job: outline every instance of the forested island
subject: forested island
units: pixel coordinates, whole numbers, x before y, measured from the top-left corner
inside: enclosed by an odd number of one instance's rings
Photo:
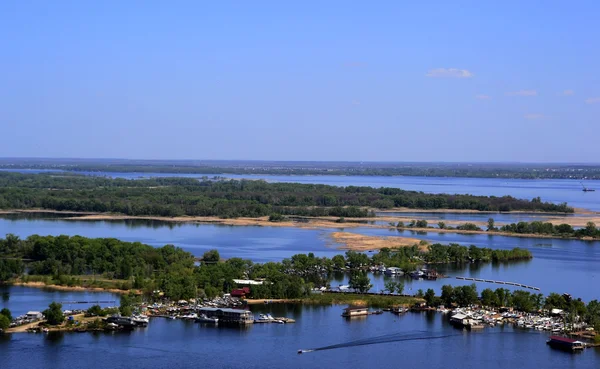
[[[13,169],[49,169],[79,172],[118,172],[213,174],[223,175],[229,174],[252,175],[344,175],[367,176],[407,176],[440,177],[497,178],[508,179],[600,179],[600,165],[594,164],[510,163],[450,163],[354,162],[267,161],[229,161],[213,160],[200,161],[122,160],[92,159],[30,159],[6,158],[0,160],[0,168]]]
[[[1,172],[0,177],[0,209],[47,209],[60,211],[107,212],[136,216],[214,216],[223,218],[268,216],[273,214],[304,216],[366,217],[375,215],[371,209],[387,209],[401,207],[416,209],[444,209],[490,211],[534,211],[572,213],[574,209],[566,205],[543,202],[539,197],[531,200],[517,199],[511,196],[495,197],[464,195],[434,194],[390,188],[380,188],[349,186],[345,187],[311,184],[283,183],[269,183],[259,180],[200,180],[189,178],[162,178],[131,180],[60,174],[23,174]]]
[[[299,298],[309,296],[311,288],[327,285],[330,274],[336,271],[352,272],[351,282],[357,290],[369,290],[369,281],[365,274],[369,267],[377,265],[402,267],[406,271],[415,270],[418,266],[429,263],[508,262],[515,260],[527,260],[532,257],[530,251],[516,248],[512,250],[494,250],[473,246],[467,247],[454,244],[447,245],[435,244],[424,249],[418,246],[384,249],[370,257],[366,254],[352,251],[329,258],[320,258],[310,254],[298,254],[278,262],[258,263],[238,258],[222,260],[216,250],[206,252],[198,266],[193,255],[171,245],[157,248],[137,242],[132,243],[108,238],[93,239],[77,236],[42,236],[34,235],[24,239],[8,234],[5,239],[0,239],[0,281],[41,282],[58,285],[115,288],[126,290],[135,289],[150,295],[157,290],[164,291],[165,296],[174,300],[191,298],[202,295],[212,297],[229,292],[236,286],[232,279],[264,279],[268,283],[252,290],[253,298]]]
[[[507,224],[497,227],[493,218],[489,218],[485,230],[474,223],[466,222],[453,227],[449,226],[444,222],[440,221],[436,224],[437,228],[431,227],[426,220],[412,220],[406,223],[402,221],[395,223],[391,222],[389,225],[398,229],[426,229],[451,230],[484,233],[496,233],[500,232],[507,235],[524,235],[528,236],[535,235],[549,236],[553,238],[600,239],[600,230],[593,221],[588,221],[584,227],[577,229],[566,223],[555,225],[553,223],[538,221],[513,223]]]

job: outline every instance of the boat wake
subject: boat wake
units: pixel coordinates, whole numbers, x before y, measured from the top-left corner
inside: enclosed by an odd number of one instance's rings
[[[419,331],[420,332],[406,333],[399,333],[391,334],[358,340],[310,349],[298,350],[298,354],[301,354],[311,352],[328,350],[351,347],[397,342],[409,341],[428,340],[440,339],[455,336],[458,334],[436,335],[438,336],[426,335],[427,332]]]

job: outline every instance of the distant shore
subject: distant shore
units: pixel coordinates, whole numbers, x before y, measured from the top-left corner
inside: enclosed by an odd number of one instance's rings
[[[7,284],[14,286],[21,286],[28,287],[61,291],[86,292],[102,292],[120,294],[127,294],[131,292],[140,293],[140,291],[136,290],[124,290],[112,288],[91,287],[81,286],[67,286],[52,284],[46,284],[43,282],[35,281],[37,282],[28,282],[15,281]]]

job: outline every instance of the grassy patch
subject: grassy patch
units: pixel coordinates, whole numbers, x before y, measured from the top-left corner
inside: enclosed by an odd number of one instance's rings
[[[335,304],[340,304],[361,305],[381,308],[390,307],[396,305],[412,305],[423,300],[415,297],[399,296],[391,296],[371,295],[347,293],[325,293],[323,294],[314,294],[304,299],[303,298],[303,303],[328,305]]]

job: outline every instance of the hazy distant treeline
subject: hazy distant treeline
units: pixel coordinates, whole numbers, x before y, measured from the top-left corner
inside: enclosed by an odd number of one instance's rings
[[[194,165],[179,164],[175,165],[155,164],[65,164],[58,165],[45,163],[22,163],[16,164],[0,163],[0,168],[60,169],[69,171],[112,172],[167,173],[213,174],[269,175],[349,175],[372,176],[405,176],[450,177],[540,179],[600,179],[600,165],[553,165],[533,164],[529,165],[489,164],[434,164],[430,163],[414,164],[403,164],[367,163],[363,165],[337,163],[307,163],[303,166],[293,163],[282,163],[276,166],[269,163],[254,162],[250,164],[242,162],[237,165],[220,166],[216,163],[212,164]]]
[[[135,215],[180,216],[257,217],[275,214],[313,216],[362,217],[375,215],[366,208],[388,209],[395,207],[403,207],[419,209],[468,209],[486,211],[509,211],[513,210],[532,211],[573,212],[565,203],[559,205],[543,202],[538,197],[530,201],[506,196],[502,197],[438,194],[429,194],[392,188],[377,188],[352,186],[340,187],[326,185],[287,183],[268,183],[264,181],[242,180],[201,181],[189,178],[162,178],[133,180],[67,175],[0,173],[0,209],[22,209],[39,208],[66,211],[110,212]]]

